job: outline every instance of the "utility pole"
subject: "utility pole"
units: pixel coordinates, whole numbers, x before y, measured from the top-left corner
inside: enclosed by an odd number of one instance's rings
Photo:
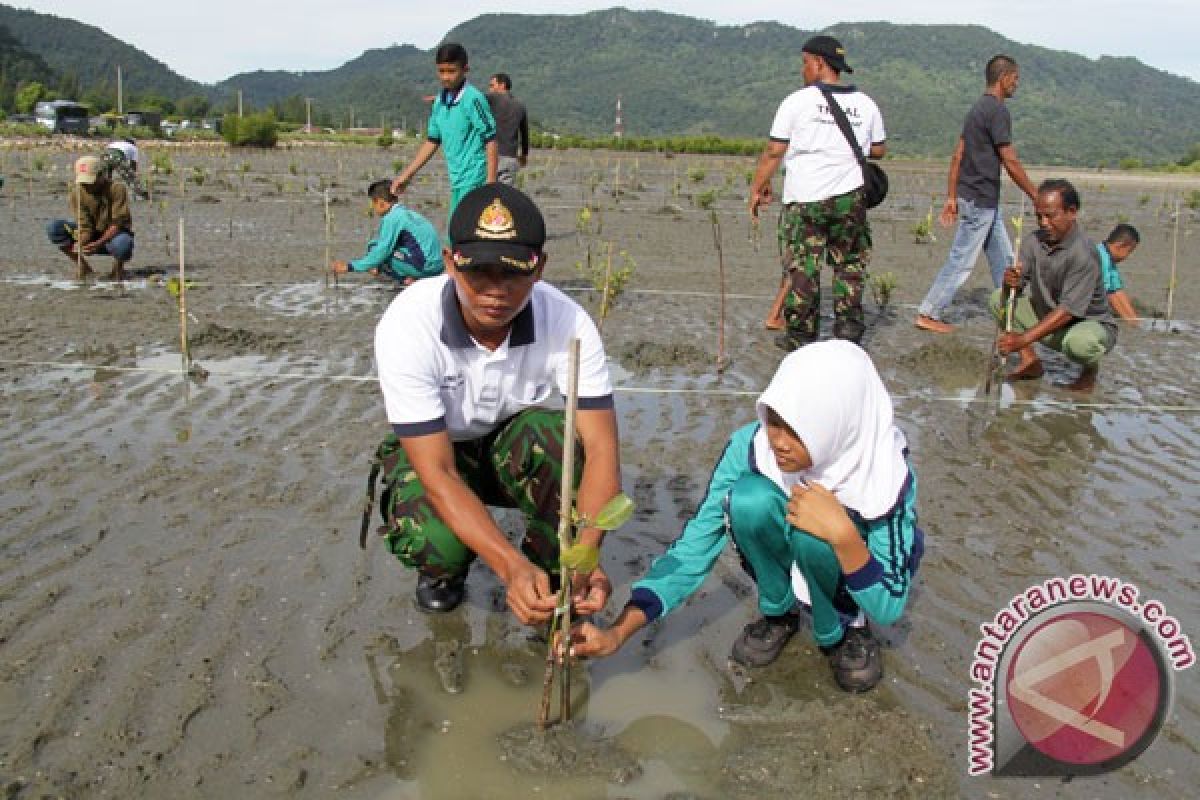
[[[306,120],[305,133],[312,133],[311,112],[311,108],[312,98],[307,97],[305,98],[306,108]]]
[[[117,112],[119,116],[123,116],[123,87],[121,66],[117,65],[116,69],[117,81]]]
[[[621,96],[619,94],[616,101],[616,112],[614,124],[614,137],[619,139],[623,137],[624,128],[622,114]]]
[[[238,115],[240,119],[243,115],[243,93],[241,89],[237,89]]]

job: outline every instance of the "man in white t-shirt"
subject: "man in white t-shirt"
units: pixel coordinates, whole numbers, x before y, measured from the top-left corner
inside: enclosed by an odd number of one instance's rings
[[[853,86],[838,84],[841,72],[854,72],[845,62],[845,50],[835,38],[823,35],[810,38],[802,48],[805,87],[790,94],[779,106],[751,186],[749,206],[752,216],[757,219],[759,209],[772,201],[771,178],[782,163],[786,169],[783,192],[784,211],[778,232],[783,248],[783,281],[765,325],[770,329],[786,329],[786,344],[790,350],[818,339],[821,266],[826,260],[833,265],[834,323],[833,336],[859,342],[865,329],[861,300],[871,251],[871,236],[866,214],[862,171],[855,154],[830,111],[825,91],[843,108],[863,153],[874,160],[884,157],[886,136],[882,116],[873,100]]]
[[[557,532],[563,452],[563,411],[548,408],[554,396],[567,394],[569,340],[581,339],[577,426],[583,466],[578,475],[577,510],[590,520],[620,489],[617,430],[610,379],[603,346],[593,321],[576,302],[540,279],[546,260],[544,219],[534,203],[519,190],[493,182],[464,195],[448,224],[451,246],[443,251],[447,274],[417,282],[394,300],[377,327],[375,341],[379,378],[393,435],[380,448],[388,476],[399,476],[385,488],[383,503],[388,549],[405,565],[418,570],[417,603],[425,611],[450,611],[462,601],[468,568],[480,556],[506,586],[508,605],[523,623],[548,620],[555,606],[549,575],[558,565]],[[600,611],[612,589],[600,568],[580,577],[574,589],[578,614]],[[520,549],[511,544],[484,504],[520,508],[526,519],[526,533]],[[579,541],[598,547],[603,532],[584,528]]]

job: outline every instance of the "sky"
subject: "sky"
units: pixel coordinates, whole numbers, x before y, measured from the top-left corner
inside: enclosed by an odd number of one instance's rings
[[[579,2],[575,0],[505,4],[461,0],[446,4],[398,0],[204,0],[4,0],[11,5],[75,19],[95,26],[155,57],[185,77],[211,84],[237,73],[259,69],[301,71],[334,69],[369,49],[409,43],[426,50],[434,46],[450,28],[473,17],[502,10],[514,13],[578,13],[620,5],[632,9],[653,9],[737,25],[768,19],[806,30],[816,30],[840,22],[883,20],[896,23],[980,24],[1014,40],[1087,55],[1131,56],[1160,69],[1200,81],[1200,49],[1194,41],[1200,28],[1200,0],[1057,0],[974,0],[844,1],[813,8],[817,4],[724,0]]]

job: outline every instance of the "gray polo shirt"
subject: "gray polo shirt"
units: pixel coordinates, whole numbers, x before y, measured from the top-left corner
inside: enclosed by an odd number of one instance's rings
[[[1095,246],[1084,234],[1077,223],[1068,235],[1060,242],[1048,244],[1040,231],[1026,238],[1021,245],[1020,260],[1024,266],[1023,285],[1029,289],[1031,305],[1039,320],[1056,308],[1062,308],[1078,320],[1087,319],[1099,322],[1108,330],[1110,341],[1115,344],[1117,337],[1117,326],[1112,316],[1101,277],[1099,257]]]
[[[1001,162],[997,148],[1012,143],[1011,119],[1006,104],[993,95],[985,93],[972,107],[965,118],[962,134],[964,148],[956,189],[957,195],[974,203],[980,207],[993,209],[998,207],[1001,185],[1000,178]]]

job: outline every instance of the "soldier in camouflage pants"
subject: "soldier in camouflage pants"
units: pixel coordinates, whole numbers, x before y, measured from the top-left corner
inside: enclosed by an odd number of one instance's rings
[[[516,415],[483,438],[453,443],[458,473],[486,505],[519,509],[526,519],[526,532],[521,549],[532,562],[554,576],[558,568],[558,525],[563,454],[564,413],[533,407]],[[434,577],[454,579],[464,576],[476,555],[462,543],[436,513],[403,448],[397,440],[394,447],[384,454],[385,486],[381,504],[387,547],[404,565]],[[577,447],[574,485],[578,485],[583,463],[582,448]]]
[[[856,190],[815,202],[791,203],[785,207],[778,227],[784,276],[792,282],[782,313],[785,322],[788,347],[794,349],[817,340],[819,331],[821,269],[826,260],[833,265],[834,321],[833,336],[859,343],[865,330],[862,302],[872,244],[863,191]]]

